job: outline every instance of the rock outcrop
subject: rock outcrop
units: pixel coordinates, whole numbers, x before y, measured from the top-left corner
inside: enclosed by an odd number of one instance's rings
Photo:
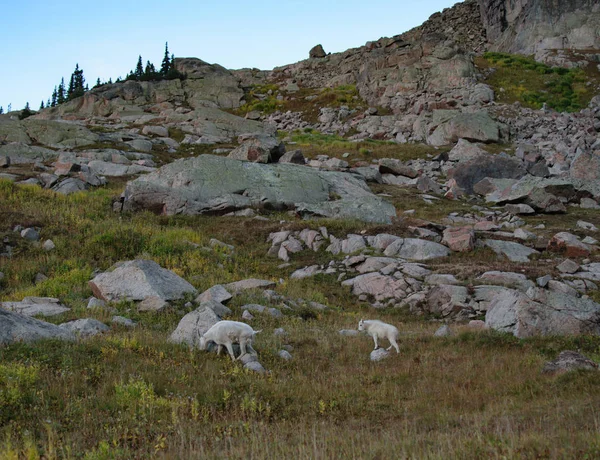
[[[587,50],[600,47],[600,4],[595,0],[479,0],[482,21],[485,28],[488,40],[494,50],[530,55],[534,53],[539,60],[546,60],[558,50]]]
[[[352,218],[369,222],[389,223],[395,215],[395,209],[392,204],[371,193],[365,182],[350,174],[318,170],[294,164],[258,164],[210,155],[176,161],[156,171],[128,183],[124,195],[123,209],[128,211],[147,210],[163,214],[222,214],[247,208],[260,208],[276,210],[292,209],[303,215]]]

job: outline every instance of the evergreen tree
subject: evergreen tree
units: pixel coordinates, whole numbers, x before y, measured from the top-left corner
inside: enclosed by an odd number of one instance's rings
[[[165,52],[163,60],[161,65],[160,74],[164,76],[166,76],[171,68],[172,66],[172,61],[169,56],[168,46],[168,42],[166,42],[165,45]]]
[[[40,109],[41,110],[43,110],[45,108],[43,99],[41,102]]]
[[[55,86],[52,94],[50,106],[53,107],[55,107],[57,104],[57,87]]]
[[[49,97],[46,103],[46,108],[47,108],[51,107],[51,101]]]
[[[66,100],[66,93],[65,89],[64,78],[62,78],[61,81],[60,85],[58,86],[57,97],[57,104],[61,104],[65,102]]]
[[[108,81],[108,84],[113,84],[111,76]]]
[[[29,117],[29,116],[33,115],[33,113],[30,108],[29,102],[27,102],[26,105],[19,116],[19,119],[22,120]]]
[[[138,60],[134,73],[136,79],[139,80],[143,77],[144,73],[143,62],[142,64],[142,59],[141,54],[138,59]]]
[[[1,105],[0,108],[0,115],[4,113],[3,107]]]
[[[148,81],[157,79],[158,76],[155,68],[154,64],[149,61],[148,60],[144,71],[143,80],[144,80]]]
[[[85,86],[84,88],[85,79],[83,75],[83,70],[79,68],[78,64],[76,64],[76,67],[73,73],[72,73],[67,94],[67,100],[71,100],[77,97],[83,96],[86,90]]]
[[[96,83],[95,87],[97,87],[101,86],[101,82],[100,78],[98,78]]]
[[[12,105],[13,104],[9,103],[7,109],[7,113],[10,113],[12,110]]]

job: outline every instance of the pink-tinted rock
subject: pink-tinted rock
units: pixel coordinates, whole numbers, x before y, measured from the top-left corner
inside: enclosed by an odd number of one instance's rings
[[[574,235],[567,232],[560,232],[553,236],[549,242],[547,248],[550,251],[560,253],[567,257],[585,257],[589,255],[591,251],[588,245],[583,243]]]
[[[469,252],[474,249],[475,235],[473,228],[469,227],[458,227],[454,228],[448,228],[444,231],[442,243],[449,247],[452,251],[461,252]]]

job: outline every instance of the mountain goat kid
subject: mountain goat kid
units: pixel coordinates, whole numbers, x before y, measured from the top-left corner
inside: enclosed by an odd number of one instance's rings
[[[399,336],[399,332],[396,327],[378,320],[363,320],[361,319],[358,325],[358,331],[366,331],[368,335],[372,336],[374,341],[374,349],[378,349],[378,338],[387,338],[391,345],[386,350],[390,350],[393,346],[399,354],[399,347],[397,343],[397,340]]]
[[[233,343],[239,343],[241,351],[240,356],[236,359],[240,359],[249,352],[256,355],[256,352],[252,346],[254,335],[262,331],[254,331],[252,327],[245,323],[234,321],[223,320],[216,323],[205,333],[200,337],[199,346],[200,350],[205,350],[209,341],[213,341],[218,345],[217,354],[221,353],[223,346],[226,347],[233,361],[236,360],[233,349]]]

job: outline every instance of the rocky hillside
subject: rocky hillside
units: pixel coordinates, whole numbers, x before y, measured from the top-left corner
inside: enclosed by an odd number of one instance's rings
[[[284,458],[438,458],[441,452],[449,458],[596,458],[600,375],[600,78],[595,58],[600,53],[593,29],[597,7],[594,2],[466,1],[432,16],[421,27],[333,55],[316,45],[304,61],[267,71],[253,69],[231,70],[193,58],[177,58],[174,65],[186,78],[155,82],[128,81],[94,88],[81,97],[23,119],[14,111],[0,118],[0,458]],[[254,353],[243,353],[244,344],[200,340],[214,325],[233,327],[224,321],[243,322],[261,333],[252,335]],[[400,350],[386,350],[387,338],[360,336],[360,318],[382,320],[398,329]],[[565,66],[555,67],[506,51],[526,52]],[[233,360],[217,354],[225,345]]]

